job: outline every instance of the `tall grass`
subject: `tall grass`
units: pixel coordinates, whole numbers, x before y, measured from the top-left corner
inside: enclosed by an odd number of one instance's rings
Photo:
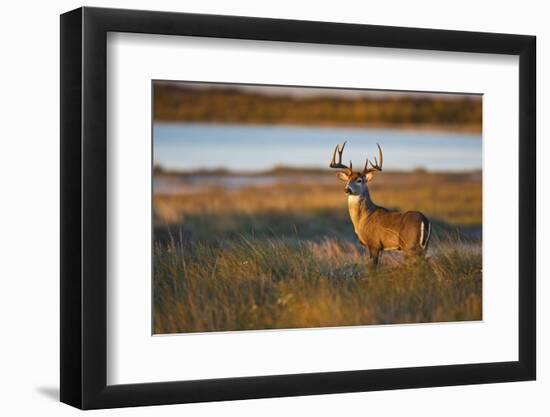
[[[194,332],[342,326],[399,323],[411,323],[477,320],[482,319],[482,272],[481,243],[478,238],[464,237],[457,225],[479,226],[481,219],[481,183],[434,178],[416,182],[404,177],[390,189],[372,190],[375,201],[393,201],[395,205],[403,203],[403,209],[421,209],[435,221],[428,259],[408,263],[397,253],[384,253],[380,267],[376,272],[366,266],[365,253],[356,240],[347,212],[341,187],[293,185],[231,191],[211,189],[188,195],[157,196],[155,200],[156,221],[154,251],[154,299],[153,324],[155,333]]]
[[[377,272],[365,267],[364,256],[356,246],[348,242],[329,239],[317,243],[272,239],[252,240],[244,239],[230,243],[207,244],[199,243],[186,247],[184,243],[174,241],[165,245],[157,244],[154,249],[154,333],[221,331],[236,330],[341,326],[394,323],[413,323],[481,319],[481,254],[478,247],[454,241],[438,244],[439,248],[427,261],[408,263],[396,256],[386,255],[384,264]]]

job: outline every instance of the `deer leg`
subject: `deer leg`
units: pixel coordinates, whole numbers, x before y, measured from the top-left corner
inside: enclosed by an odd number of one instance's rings
[[[369,248],[370,264],[366,266],[374,268],[374,270],[377,270],[379,265],[380,253],[381,253],[380,248],[370,247]]]

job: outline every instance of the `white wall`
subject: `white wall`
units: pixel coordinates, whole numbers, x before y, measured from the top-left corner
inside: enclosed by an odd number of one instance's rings
[[[4,415],[21,415],[34,412],[63,416],[76,414],[75,410],[57,402],[58,382],[58,285],[59,135],[59,13],[81,6],[80,2],[64,0],[55,2],[5,2],[2,8],[0,113],[3,126],[0,145],[1,213],[0,311],[2,336],[0,360],[1,409]],[[542,117],[550,96],[549,84],[542,74],[548,71],[550,31],[543,2],[527,0],[516,2],[463,0],[459,2],[421,1],[354,2],[343,0],[329,2],[285,0],[265,2],[249,0],[153,1],[140,0],[110,1],[88,0],[85,5],[318,20],[407,26],[533,34],[538,36],[538,115],[539,161],[548,160],[550,147],[540,139],[550,134],[548,124]],[[550,315],[549,304],[541,302],[550,296],[550,285],[547,279],[550,269],[547,265],[539,265],[539,344],[539,377],[537,382],[291,398],[103,411],[98,414],[144,415],[251,415],[311,414],[322,415],[396,415],[401,414],[429,416],[502,415],[548,415],[550,408],[548,399],[550,371],[549,359],[550,327],[546,322]],[[539,215],[539,237],[539,260],[550,250],[550,222]],[[550,165],[541,168],[539,163],[539,213],[550,210],[549,192],[542,193],[542,183],[550,177]]]

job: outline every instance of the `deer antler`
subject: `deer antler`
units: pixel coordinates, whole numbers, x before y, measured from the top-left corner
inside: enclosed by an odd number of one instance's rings
[[[342,163],[342,155],[347,141],[346,141],[342,144],[341,148],[339,144],[337,144],[334,150],[332,159],[330,164],[330,168],[344,169],[348,174],[351,174],[352,170],[352,163],[350,159],[350,163],[349,167],[343,164]],[[338,162],[336,162],[336,155],[338,152]]]
[[[363,174],[365,174],[376,171],[382,171],[383,160],[383,156],[381,148],[379,144],[377,142],[378,151],[379,149],[380,165],[376,157],[374,159],[374,164],[367,158],[365,166],[363,172]],[[371,166],[371,168],[367,167],[370,161]]]

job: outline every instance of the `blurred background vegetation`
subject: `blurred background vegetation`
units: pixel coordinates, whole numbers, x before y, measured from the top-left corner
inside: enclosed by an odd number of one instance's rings
[[[470,95],[447,96],[423,94],[395,95],[380,93],[346,96],[334,95],[330,89],[321,90],[318,94],[307,96],[298,96],[290,94],[266,94],[265,90],[258,91],[238,89],[234,87],[210,85],[206,88],[198,88],[188,84],[181,84],[156,82],[154,90],[154,121],[183,121],[252,124],[348,125],[365,126],[379,126],[398,125],[402,127],[413,126],[433,126],[478,132],[481,132],[482,106],[480,96]]]

